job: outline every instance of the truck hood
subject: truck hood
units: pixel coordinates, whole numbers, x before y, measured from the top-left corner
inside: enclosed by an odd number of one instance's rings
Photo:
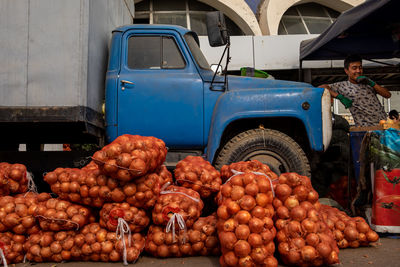
[[[249,89],[255,90],[254,89],[283,89],[300,88],[311,87],[313,86],[307,83],[281,80],[278,80],[259,78],[239,76],[228,76],[228,89],[229,91]]]

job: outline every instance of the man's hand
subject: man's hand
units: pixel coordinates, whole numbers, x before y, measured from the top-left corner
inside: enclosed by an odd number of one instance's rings
[[[345,107],[346,109],[351,107],[352,106],[352,102],[353,102],[351,99],[347,98],[344,96],[340,94],[338,94],[335,98],[339,100]]]
[[[356,78],[357,83],[364,84],[366,84],[372,87],[374,87],[376,83],[369,78],[365,76],[360,76]]]

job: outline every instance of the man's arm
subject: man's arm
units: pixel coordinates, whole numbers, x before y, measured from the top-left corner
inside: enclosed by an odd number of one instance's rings
[[[336,98],[338,95],[338,93],[331,90],[331,89],[330,85],[326,84],[323,84],[317,87],[328,89],[332,97]]]
[[[366,84],[374,88],[375,92],[385,98],[390,98],[391,96],[391,94],[385,87],[381,86],[369,78],[365,76],[360,76],[355,80],[359,83]]]
[[[346,109],[351,107],[353,101],[351,99],[347,98],[344,96],[332,90],[331,86],[327,84],[324,84],[319,86],[320,88],[324,88],[330,91],[331,96],[337,99],[344,105]]]
[[[375,83],[375,85],[373,87],[377,94],[378,94],[385,98],[389,98],[391,97],[391,93],[384,87],[379,85],[380,84]]]

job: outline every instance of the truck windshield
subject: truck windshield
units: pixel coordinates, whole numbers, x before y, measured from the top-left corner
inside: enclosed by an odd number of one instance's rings
[[[197,63],[200,67],[201,68],[207,70],[211,70],[210,66],[203,54],[199,46],[195,40],[192,34],[188,33],[187,32],[184,37]]]

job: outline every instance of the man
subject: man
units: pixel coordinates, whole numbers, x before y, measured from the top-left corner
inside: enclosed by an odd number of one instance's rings
[[[387,89],[379,85],[367,77],[363,75],[362,61],[361,57],[354,55],[347,57],[344,62],[344,70],[348,77],[347,81],[338,82],[329,85],[325,84],[320,86],[329,90],[332,97],[338,99],[344,106],[350,110],[356,126],[371,126],[378,125],[380,120],[385,120],[387,116],[383,107],[375,94],[378,94],[385,98],[390,98],[391,94]]]

